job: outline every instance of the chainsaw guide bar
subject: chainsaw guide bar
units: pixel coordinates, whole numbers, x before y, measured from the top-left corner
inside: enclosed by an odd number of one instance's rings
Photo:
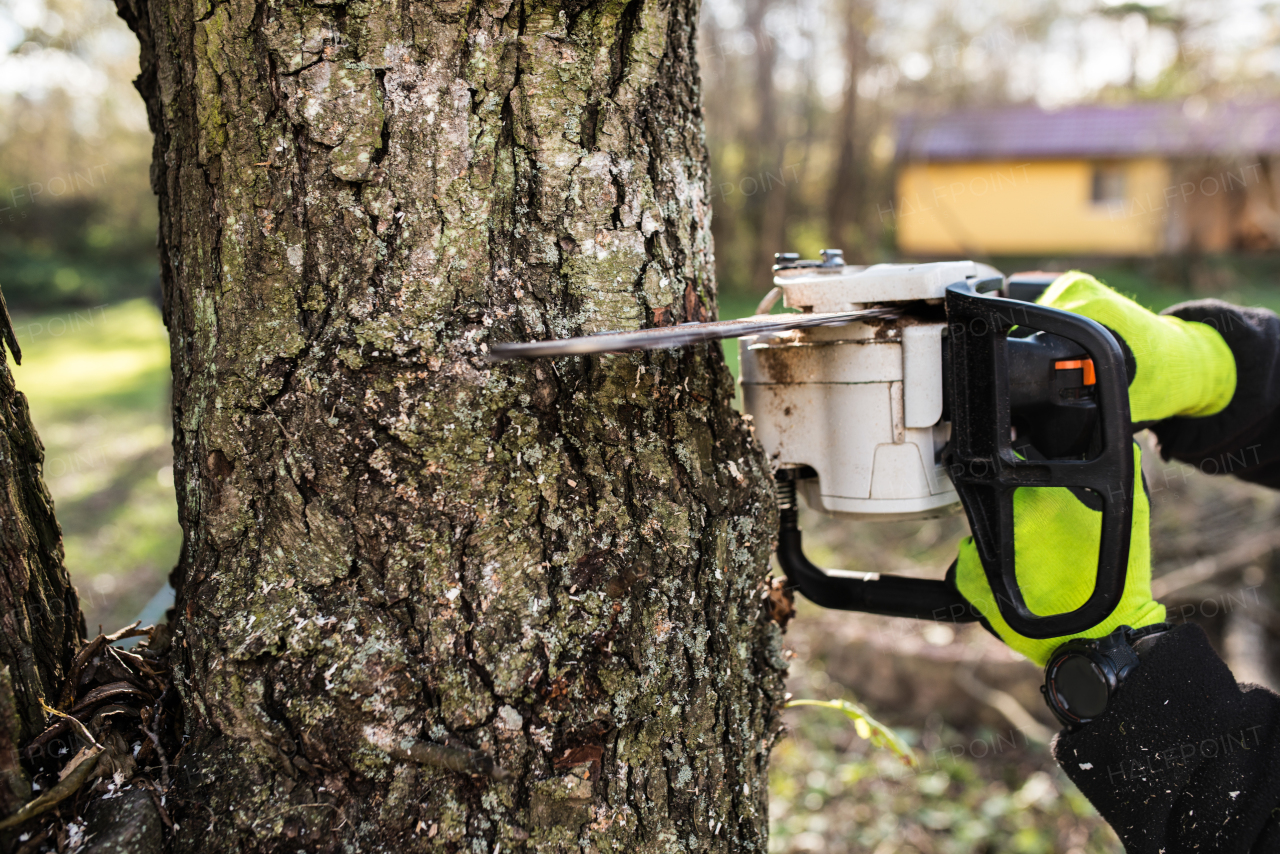
[[[487,358],[491,362],[513,359],[526,359],[675,348],[719,340],[746,337],[797,329],[838,325],[875,318],[898,317],[899,311],[889,308],[872,308],[840,312],[763,315],[737,319],[706,322],[691,322],[669,327],[647,328],[633,331],[607,332],[579,337],[528,342],[494,344]]]

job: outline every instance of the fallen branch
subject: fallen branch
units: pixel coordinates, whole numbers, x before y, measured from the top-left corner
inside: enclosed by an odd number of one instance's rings
[[[1221,575],[1241,570],[1266,556],[1275,549],[1280,548],[1280,532],[1271,531],[1249,539],[1232,549],[1222,554],[1203,558],[1187,566],[1162,575],[1152,581],[1153,598],[1162,599],[1187,588],[1212,580]]]
[[[1222,644],[1224,659],[1236,680],[1242,684],[1257,684],[1274,691],[1276,687],[1276,680],[1271,668],[1266,632],[1266,624],[1270,615],[1262,605],[1246,605],[1227,614]]]
[[[909,766],[916,766],[918,761],[912,749],[895,731],[874,719],[858,704],[845,700],[824,701],[809,699],[789,700],[785,705],[785,709],[808,706],[833,709],[841,712],[854,723],[854,727],[858,736],[878,747],[891,749]]]
[[[154,628],[154,626],[148,626],[140,629],[141,620],[137,620],[132,624],[104,637],[109,644],[124,639],[136,637],[149,636]]]
[[[1048,745],[1054,735],[1053,731],[1036,720],[1015,697],[1006,692],[987,685],[979,680],[972,667],[958,667],[953,674],[956,685],[975,699],[988,705],[1004,717],[1029,740]]]

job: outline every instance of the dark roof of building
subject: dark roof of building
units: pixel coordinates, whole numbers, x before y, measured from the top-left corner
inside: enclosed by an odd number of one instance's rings
[[[899,123],[898,157],[910,160],[951,161],[964,160],[1134,157],[1144,155],[1183,156],[1223,156],[1280,153],[1280,101],[1208,103],[1194,98],[1184,102],[1151,102],[1120,106],[1081,106],[1049,111],[1032,106],[968,109],[937,115],[916,114],[905,117]]]

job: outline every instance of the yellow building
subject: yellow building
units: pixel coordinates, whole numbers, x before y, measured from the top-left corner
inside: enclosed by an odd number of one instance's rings
[[[879,209],[882,221],[894,221],[899,251],[908,256],[956,256],[1069,254],[1133,256],[1192,250],[1211,252],[1274,248],[1280,241],[1280,217],[1272,188],[1270,158],[1280,151],[1280,103],[1250,105],[1159,102],[1121,107],[1088,106],[1050,112],[1028,107],[961,111],[933,117],[912,116],[900,124],[896,192],[892,205]]]

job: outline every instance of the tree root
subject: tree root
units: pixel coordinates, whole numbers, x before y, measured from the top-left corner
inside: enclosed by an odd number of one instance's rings
[[[50,790],[21,807],[13,814],[0,821],[0,831],[13,828],[32,818],[45,812],[76,792],[90,777],[104,748],[90,748],[90,754],[77,765]]]

